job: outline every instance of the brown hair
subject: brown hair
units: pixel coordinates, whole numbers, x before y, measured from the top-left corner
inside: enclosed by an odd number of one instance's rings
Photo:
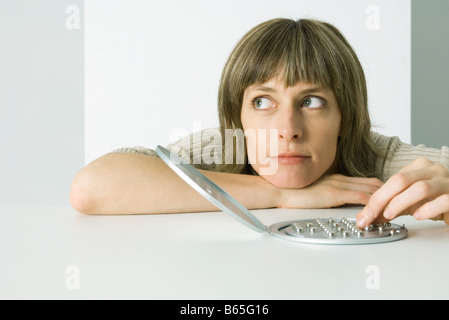
[[[354,51],[341,33],[329,23],[308,19],[293,20],[280,18],[264,22],[251,29],[237,44],[231,53],[223,70],[218,95],[218,108],[221,136],[225,138],[225,129],[242,129],[241,118],[241,110],[244,90],[254,84],[261,84],[282,73],[286,87],[302,82],[331,88],[338,101],[342,116],[341,133],[337,148],[337,171],[343,175],[369,177],[378,176],[376,165],[377,158],[383,157],[384,152],[371,140],[371,124],[368,109],[366,81],[363,69]],[[242,165],[228,165],[223,161],[222,171],[245,173],[251,172],[247,161]],[[234,152],[239,146],[237,141],[233,151],[223,149],[223,160],[228,151]]]

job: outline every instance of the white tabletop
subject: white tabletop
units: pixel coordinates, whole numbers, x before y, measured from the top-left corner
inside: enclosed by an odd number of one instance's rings
[[[304,244],[287,241],[251,230],[222,212],[160,215],[110,216],[88,216],[77,213],[70,206],[1,206],[0,214],[0,299],[449,299],[449,228],[444,223],[429,221],[417,222],[411,217],[400,217],[393,222],[406,225],[409,231],[407,239],[388,243],[368,245],[326,245]],[[354,217],[360,208],[350,207],[324,210],[286,210],[276,209],[251,211],[266,225],[288,220],[305,218]]]

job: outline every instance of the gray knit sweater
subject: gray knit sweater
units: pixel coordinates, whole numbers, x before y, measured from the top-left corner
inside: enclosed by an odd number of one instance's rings
[[[443,147],[440,149],[428,148],[423,145],[414,146],[401,142],[398,137],[387,137],[374,132],[372,134],[375,142],[382,146],[386,147],[388,157],[386,161],[379,159],[378,167],[383,168],[379,177],[380,180],[385,182],[394,174],[417,158],[426,158],[432,162],[441,164],[449,170],[449,147]],[[167,146],[167,149],[181,157],[186,161],[198,169],[213,171],[218,171],[218,167],[214,163],[208,164],[203,162],[197,163],[193,160],[195,155],[202,154],[203,149],[206,147],[213,149],[214,145],[218,148],[222,146],[220,139],[211,139],[211,137],[219,133],[218,129],[214,129],[205,129],[200,132],[194,133],[183,138],[174,143]],[[149,149],[144,147],[126,147],[114,150],[113,153],[123,153],[132,152],[157,157],[157,153],[153,149]]]

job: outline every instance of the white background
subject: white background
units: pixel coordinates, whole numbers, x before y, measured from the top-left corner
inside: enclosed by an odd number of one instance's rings
[[[368,84],[369,105],[375,130],[386,135],[396,135],[406,142],[411,141],[410,108],[410,25],[411,7],[410,0],[337,0],[304,1],[298,0],[228,0],[224,1],[188,0],[145,1],[141,0],[90,0],[85,2],[85,163],[89,162],[118,147],[138,145],[153,148],[158,144],[165,145],[173,141],[175,132],[187,134],[195,130],[219,126],[216,106],[219,78],[227,58],[236,43],[249,29],[266,20],[278,17],[297,18],[315,18],[332,23],[344,34],[357,53],[365,70]],[[378,28],[370,29],[367,24],[373,16],[369,6],[376,6],[379,10]]]

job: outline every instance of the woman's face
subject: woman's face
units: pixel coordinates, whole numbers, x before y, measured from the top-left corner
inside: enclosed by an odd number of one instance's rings
[[[311,184],[320,178],[324,174],[334,172],[336,166],[335,159],[341,120],[340,108],[332,90],[305,83],[299,83],[286,89],[282,78],[274,78],[265,83],[254,85],[247,88],[244,93],[241,115],[241,120],[246,137],[248,157],[249,161],[256,172],[274,185],[284,188],[302,188]]]

